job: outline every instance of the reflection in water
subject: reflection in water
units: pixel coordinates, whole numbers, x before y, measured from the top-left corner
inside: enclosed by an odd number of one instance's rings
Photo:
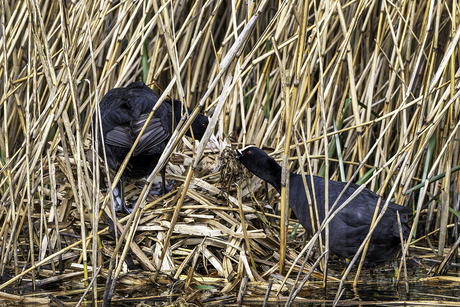
[[[430,306],[430,301],[434,307],[440,304],[448,306],[449,302],[454,303],[460,302],[460,288],[459,283],[455,281],[437,280],[428,280],[426,279],[433,263],[426,261],[419,262],[414,260],[415,264],[408,266],[407,273],[407,284],[401,279],[398,285],[395,284],[394,270],[390,264],[371,269],[366,269],[362,270],[357,287],[353,290],[353,282],[356,269],[349,276],[344,285],[344,291],[340,299],[340,305],[351,306],[375,306],[375,302],[383,303],[388,302],[389,305],[395,306],[393,302],[408,303],[412,306],[418,306],[417,302],[424,306]],[[316,285],[318,289],[311,291],[305,291],[300,293],[299,297],[308,299],[325,300],[323,304],[299,304],[296,306],[331,306],[334,299],[337,293],[338,283],[329,283],[326,290],[322,289],[322,282],[312,282],[311,285]],[[329,274],[341,279],[340,272],[344,269],[345,265],[339,261],[332,261],[330,264],[330,270]],[[452,268],[448,271],[450,276],[458,276],[458,268]]]

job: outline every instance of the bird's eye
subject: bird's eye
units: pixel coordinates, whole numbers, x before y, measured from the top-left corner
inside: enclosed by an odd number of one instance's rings
[[[251,154],[251,151],[250,150],[246,153]]]
[[[205,124],[201,124],[203,125],[201,126],[205,128],[207,125]]]

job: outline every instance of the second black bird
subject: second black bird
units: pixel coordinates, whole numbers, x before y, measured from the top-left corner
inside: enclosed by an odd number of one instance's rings
[[[369,231],[379,196],[370,190],[365,188],[332,219],[329,224],[329,250],[341,257],[351,259],[356,253]],[[403,215],[412,214],[412,209],[390,202],[386,211],[372,234],[364,262],[364,266],[371,266],[380,264],[390,259],[400,248],[400,237],[396,211],[401,215],[402,234],[404,239],[408,238],[410,230]],[[282,167],[262,150],[254,146],[250,146],[243,150],[238,152],[237,159],[249,170],[257,176],[271,184],[277,191],[281,193],[281,175]],[[301,175],[290,173],[289,204],[299,221],[309,234],[313,234],[312,220],[310,214],[310,205],[306,196],[303,180]],[[320,224],[325,220],[325,178],[314,176],[307,176],[306,180],[311,197],[315,196]],[[328,197],[330,207],[336,201],[346,184],[345,182],[340,182],[329,180]],[[351,184],[340,199],[333,212],[344,203],[360,186]],[[379,211],[380,212],[386,200],[382,199]],[[314,194],[312,187],[311,178],[314,183]],[[312,219],[316,222],[316,213]],[[319,226],[314,228],[318,230]],[[324,230],[322,234],[324,239]]]
[[[134,82],[126,87],[113,89],[107,92],[100,103],[100,110],[102,127],[108,166],[115,171],[118,170],[135,141],[146,121],[152,109],[159,99],[159,95],[142,82]],[[118,212],[124,211],[128,213],[131,211],[126,207],[124,197],[124,176],[136,179],[149,175],[156,165],[182,115],[184,105],[178,100],[165,100],[154,113],[139,141],[123,173],[118,188],[122,197],[117,197],[116,208]],[[195,139],[201,139],[208,125],[208,118],[199,113],[191,125]],[[161,170],[162,182],[162,193],[166,193],[165,178],[165,167]],[[103,147],[100,132],[99,137],[99,155],[103,158]],[[185,135],[191,136],[190,128]],[[186,108],[190,115],[192,110]],[[93,120],[96,123],[95,113]]]

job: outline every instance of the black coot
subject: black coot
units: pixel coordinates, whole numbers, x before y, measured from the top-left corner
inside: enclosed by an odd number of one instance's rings
[[[370,190],[366,188],[340,211],[329,223],[329,245],[330,251],[343,258],[351,259],[356,253],[368,232],[379,196]],[[364,265],[368,267],[380,264],[390,259],[400,248],[400,238],[396,212],[399,211],[404,240],[408,238],[410,230],[403,215],[412,214],[412,209],[390,202],[386,212],[373,232],[366,255]],[[282,169],[275,160],[270,157],[262,150],[251,145],[238,153],[237,157],[242,164],[255,175],[271,184],[277,191],[281,192],[281,175]],[[299,221],[308,232],[312,235],[312,230],[309,207],[301,175],[290,173],[290,182],[289,203]],[[321,223],[325,218],[324,210],[325,203],[324,192],[324,178],[313,176],[319,219]],[[331,207],[347,183],[330,180],[328,188],[329,192],[329,203]],[[339,207],[359,186],[355,184],[351,184],[339,201],[335,208]],[[313,197],[310,176],[306,176],[311,197]],[[381,208],[385,201],[381,200]]]
[[[117,172],[146,121],[153,107],[159,99],[159,95],[142,82],[135,82],[124,88],[116,88],[107,92],[100,102],[100,111],[107,161],[110,168]],[[150,174],[156,166],[163,151],[181,117],[183,105],[180,101],[175,101],[166,100],[154,113],[139,141],[125,169],[118,186],[120,192],[114,191],[116,198],[116,210],[120,212],[124,211],[128,213],[131,211],[126,207],[124,197],[124,176],[135,179],[139,179]],[[201,139],[208,125],[208,118],[199,113],[191,126],[195,139]],[[166,193],[165,180],[165,170],[164,167],[161,171],[162,181],[162,193]],[[99,155],[103,158],[101,135],[99,132]],[[190,128],[185,135],[191,136]],[[173,119],[172,103],[174,107],[174,124]],[[95,113],[92,121],[96,122]],[[190,115],[192,110],[187,108]]]

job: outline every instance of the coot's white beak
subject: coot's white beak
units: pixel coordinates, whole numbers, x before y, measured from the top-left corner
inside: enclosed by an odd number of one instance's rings
[[[212,134],[207,144],[210,149],[214,154],[215,152],[213,148],[213,144],[220,152],[221,148],[219,142],[214,134]]]
[[[239,150],[235,148],[234,147],[235,154],[237,159],[238,159],[242,156],[242,152]]]

